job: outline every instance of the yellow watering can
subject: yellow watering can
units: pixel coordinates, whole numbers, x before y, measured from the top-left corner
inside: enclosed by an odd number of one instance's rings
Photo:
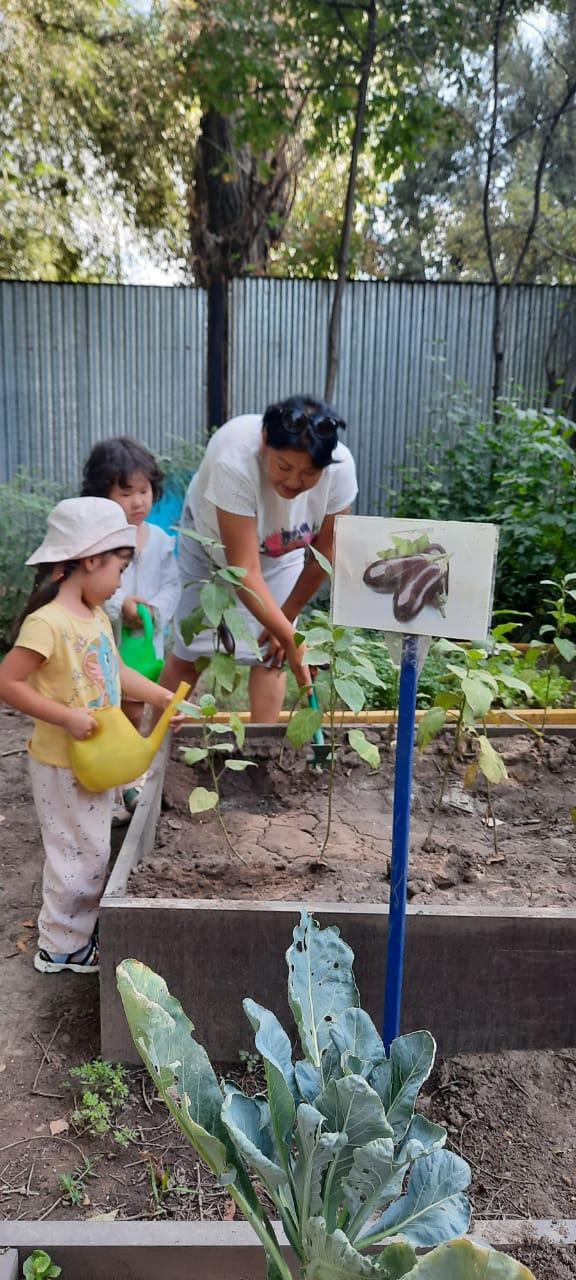
[[[69,736],[68,751],[71,767],[80,784],[87,790],[94,793],[101,792],[132,782],[146,771],[169,729],[172,716],[179,703],[185,699],[190,689],[190,685],[182,682],[149,736],[144,738],[123,713],[120,706],[111,706],[90,710],[97,722],[97,728],[89,738],[81,741]]]

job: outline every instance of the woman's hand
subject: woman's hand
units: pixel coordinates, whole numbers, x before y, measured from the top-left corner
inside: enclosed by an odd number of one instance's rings
[[[66,732],[76,739],[81,741],[91,737],[97,727],[97,722],[94,716],[88,711],[82,708],[73,708],[68,710],[64,725]]]
[[[293,639],[286,647],[285,658],[291,669],[299,686],[307,688],[311,688],[312,684],[311,674],[308,666],[305,662],[305,644],[297,645]]]
[[[258,638],[258,642],[259,646],[262,651],[262,658],[264,665],[268,667],[282,669],[286,660],[286,641],[279,641],[269,630],[263,630]]]

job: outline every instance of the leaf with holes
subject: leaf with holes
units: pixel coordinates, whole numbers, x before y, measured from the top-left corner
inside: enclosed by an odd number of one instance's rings
[[[330,1030],[344,1009],[359,1005],[359,998],[353,974],[353,952],[340,937],[338,928],[334,926],[321,930],[306,911],[302,911],[300,922],[293,931],[293,942],[286,955],[289,970],[288,998],[298,1029],[305,1057],[316,1067],[321,1068],[322,1051],[331,1043]]]

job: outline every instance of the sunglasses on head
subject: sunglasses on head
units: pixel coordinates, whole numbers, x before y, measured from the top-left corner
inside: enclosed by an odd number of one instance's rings
[[[308,431],[312,437],[318,440],[328,440],[333,438],[338,429],[344,429],[346,425],[342,419],[336,416],[328,415],[320,411],[310,416],[298,408],[282,410],[280,420],[283,428],[289,435],[300,436],[304,431]]]

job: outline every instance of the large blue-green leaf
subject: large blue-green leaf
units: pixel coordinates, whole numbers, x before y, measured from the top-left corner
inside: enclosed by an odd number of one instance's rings
[[[223,1095],[205,1050],[193,1039],[194,1026],[176,999],[171,996],[163,979],[137,960],[126,960],[118,967],[117,978],[119,991],[134,1042],[158,1089],[186,1134],[202,1158],[216,1174],[221,1174],[229,1163],[227,1136],[221,1118]]]
[[[396,1151],[396,1160],[401,1161],[410,1161],[429,1154],[433,1151],[444,1147],[447,1135],[443,1127],[432,1122],[420,1114],[415,1113]]]
[[[310,1104],[314,1104],[323,1087],[323,1080],[319,1069],[306,1060],[302,1060],[295,1063],[295,1076],[299,1093],[302,1100]]]
[[[335,1159],[326,1178],[323,1199],[324,1208],[329,1228],[335,1225],[337,1210],[342,1198],[342,1184],[349,1174],[353,1162],[354,1150],[377,1138],[393,1138],[393,1132],[387,1121],[383,1106],[378,1096],[363,1077],[351,1075],[337,1080],[331,1080],[316,1101],[316,1107],[325,1116],[329,1131],[345,1133],[348,1141]]]
[[[345,1009],[360,1004],[353,973],[353,951],[341,938],[337,927],[320,928],[307,912],[302,911],[300,922],[293,931],[293,943],[287,952],[288,974],[288,998],[298,1028],[304,1056],[322,1071],[322,1052],[330,1042],[330,1031],[336,1020]]]
[[[304,1280],[361,1280],[365,1278],[382,1276],[377,1264],[364,1257],[353,1248],[343,1231],[339,1230],[329,1233],[323,1217],[311,1217],[306,1225],[303,1244],[304,1265],[303,1270]]]
[[[413,1115],[416,1098],[423,1082],[427,1079],[433,1066],[436,1050],[434,1038],[426,1031],[417,1031],[399,1037],[391,1042],[389,1059],[377,1067],[370,1077],[370,1082],[382,1100],[389,1122],[392,1126],[397,1141],[403,1136]]]
[[[227,1094],[222,1107],[222,1121],[236,1147],[249,1165],[253,1169],[268,1188],[276,1188],[286,1182],[286,1173],[284,1168],[279,1164],[270,1135],[262,1121],[262,1111],[256,1100],[247,1097],[237,1090]]]
[[[364,1223],[380,1209],[401,1194],[403,1179],[408,1167],[406,1163],[400,1165],[394,1158],[394,1143],[392,1138],[381,1138],[369,1142],[354,1151],[350,1170],[342,1185],[343,1200],[352,1218],[348,1231],[349,1237],[353,1242]]]
[[[274,1014],[250,999],[244,999],[243,1004],[244,1010],[255,1032],[255,1047],[263,1058],[267,1083],[272,1126],[274,1133],[279,1157],[287,1170],[290,1137],[295,1120],[295,1104],[298,1094],[289,1038]]]
[[[470,1168],[463,1159],[451,1152],[440,1150],[415,1162],[405,1194],[387,1209],[381,1217],[362,1238],[361,1247],[391,1235],[402,1235],[414,1246],[430,1246],[466,1233],[470,1218],[470,1206],[467,1197],[462,1194],[470,1182]]]
[[[322,1180],[325,1170],[340,1150],[347,1144],[347,1134],[327,1132],[325,1117],[315,1108],[307,1104],[301,1104],[298,1109],[297,1118],[296,1140],[298,1148],[298,1155],[293,1166],[293,1179],[300,1212],[300,1218],[303,1223],[311,1216],[320,1212],[322,1204]]]
[[[374,1066],[386,1060],[386,1055],[383,1043],[372,1021],[367,1013],[360,1008],[349,1008],[344,1011],[330,1030],[330,1036],[340,1055],[348,1052],[362,1061],[370,1061]]]
[[[507,1255],[494,1250],[484,1248],[466,1240],[454,1240],[439,1246],[419,1260],[413,1270],[409,1272],[410,1280],[535,1280],[533,1273],[523,1265]]]

